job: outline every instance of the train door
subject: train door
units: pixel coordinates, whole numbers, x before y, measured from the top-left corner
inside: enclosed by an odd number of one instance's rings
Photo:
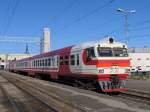
[[[69,55],[62,55],[64,56],[60,56],[59,59],[59,74],[62,75],[66,75],[70,73],[69,66]]]
[[[70,69],[73,74],[80,74],[82,71],[82,57],[81,52],[83,52],[79,49],[75,49],[74,52],[73,50],[70,56]]]

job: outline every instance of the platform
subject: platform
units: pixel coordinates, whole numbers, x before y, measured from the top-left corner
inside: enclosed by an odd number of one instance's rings
[[[138,80],[128,79],[127,82],[127,87],[130,89],[135,89],[141,91],[145,91],[150,93],[150,80]]]
[[[76,106],[80,108],[86,112],[134,112],[132,111],[139,112],[148,112],[150,111],[150,107],[146,104],[141,103],[139,102],[135,102],[125,99],[118,98],[117,96],[109,96],[104,94],[100,94],[100,93],[87,90],[80,89],[66,85],[61,84],[47,81],[40,80],[33,78],[19,75],[14,73],[10,73],[5,71],[0,71],[0,75],[1,77],[4,76],[11,79],[11,78],[16,77],[16,78],[18,81],[14,82],[17,84],[19,81],[19,80],[23,80],[27,82],[28,84],[31,83],[35,85],[41,89],[49,93],[49,95],[52,95],[56,97],[62,101],[67,102]],[[0,101],[0,111],[2,106],[3,111],[4,109],[5,111],[4,107],[7,107],[2,103]],[[26,100],[26,104],[31,103],[30,101]],[[7,90],[11,93],[12,90],[11,89]],[[2,78],[1,82],[3,82],[4,79]],[[0,83],[0,85],[4,84],[5,83]],[[1,97],[3,96],[1,95],[0,95]],[[35,109],[35,108],[36,107],[32,108]],[[16,90],[15,92],[17,92]],[[2,110],[1,112],[3,112]],[[34,94],[33,95],[34,97]]]

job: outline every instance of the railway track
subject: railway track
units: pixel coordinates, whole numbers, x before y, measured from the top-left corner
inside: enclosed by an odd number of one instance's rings
[[[132,100],[139,102],[145,103],[150,105],[150,93],[142,91],[131,89],[130,89],[126,92],[121,92],[119,95],[119,97],[127,99]]]
[[[85,111],[78,106],[69,102],[67,102],[59,98],[55,95],[49,92],[43,88],[39,87],[41,86],[39,84],[38,86],[34,84],[34,83],[27,80],[23,78],[10,76],[5,75],[1,74],[2,78],[3,77],[11,83],[13,84],[21,90],[27,93],[35,99],[41,103],[49,108],[50,112],[79,112],[83,111],[81,112]],[[19,106],[14,105],[16,109],[19,109]],[[12,104],[17,104],[15,103],[14,103]]]

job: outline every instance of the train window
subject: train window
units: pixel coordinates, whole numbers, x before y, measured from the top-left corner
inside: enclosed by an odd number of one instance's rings
[[[75,55],[71,55],[70,58],[70,63],[71,65],[75,65]]]
[[[51,65],[53,68],[54,64],[54,60],[55,62],[54,57],[52,57],[51,60]]]
[[[52,66],[56,65],[55,64],[55,58],[53,56],[52,61]]]
[[[65,65],[69,65],[69,57],[67,56],[65,56]]]
[[[37,67],[37,59],[35,62],[35,66]]]
[[[51,66],[51,58],[48,58],[48,66]]]
[[[44,66],[44,59],[42,59],[42,66]]]
[[[37,61],[35,59],[35,68],[37,65]]]
[[[36,68],[38,65],[38,61],[36,59]]]
[[[124,57],[128,56],[127,49],[125,48],[119,48],[115,47],[117,48],[113,48],[113,52],[114,56],[119,57]]]
[[[48,59],[45,59],[45,66],[49,65],[48,64]]]
[[[60,56],[60,65],[63,65],[63,56]]]
[[[97,47],[98,55],[100,57],[112,57],[113,56],[112,49],[108,47],[99,47],[101,48]]]
[[[28,66],[28,62],[25,62],[25,67],[27,67]]]
[[[90,58],[88,59],[93,58],[95,57],[95,54],[94,47],[91,47],[86,49],[87,54],[87,58]]]
[[[57,55],[57,67],[59,64],[59,57]]]
[[[40,60],[40,66],[42,66],[42,60]]]
[[[37,66],[39,67],[39,59],[38,62]]]
[[[77,54],[77,65],[79,65],[79,54]]]
[[[33,61],[33,66],[35,66],[35,61]]]
[[[33,60],[33,68],[35,63]]]

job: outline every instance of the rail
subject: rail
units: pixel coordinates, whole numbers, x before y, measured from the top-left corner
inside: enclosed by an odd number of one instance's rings
[[[145,103],[150,104],[150,93],[145,91],[141,91],[133,89],[130,89],[126,92],[121,92],[121,94],[119,96],[130,99],[132,100],[132,99],[136,101],[142,102]]]
[[[80,112],[86,111],[84,110],[77,105],[71,103],[63,100],[64,99],[61,99],[54,94],[51,93],[45,90],[39,86],[37,86],[33,83],[29,81],[28,81],[23,78],[16,77],[13,75],[11,76],[10,74],[9,76],[1,74],[1,76],[2,76],[6,79],[11,83],[13,84],[22,90],[26,92],[32,96],[46,105],[51,108],[52,111],[53,109],[53,112]]]

